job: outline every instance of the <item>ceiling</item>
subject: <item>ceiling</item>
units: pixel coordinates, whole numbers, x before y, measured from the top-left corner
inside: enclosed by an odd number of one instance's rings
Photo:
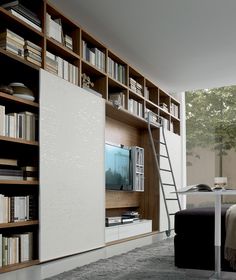
[[[169,92],[181,92],[187,90],[217,87],[236,84],[236,0],[230,0],[106,0],[51,0],[50,2],[63,11],[65,15],[75,20],[86,30],[147,77]]]

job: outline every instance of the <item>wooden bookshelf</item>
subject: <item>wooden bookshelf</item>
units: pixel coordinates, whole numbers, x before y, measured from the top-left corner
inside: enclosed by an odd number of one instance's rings
[[[1,75],[1,83],[7,85],[13,82],[22,82],[35,92],[35,101],[25,100],[0,91],[0,105],[5,106],[7,112],[17,112],[28,111],[38,114],[40,107],[39,70],[42,68],[59,76],[60,69],[57,63],[59,58],[77,68],[78,72],[67,74],[73,76],[74,84],[82,87],[82,74],[89,76],[94,85],[92,89],[101,94],[106,103],[106,141],[129,146],[139,146],[145,149],[145,165],[150,168],[145,168],[145,187],[143,193],[129,192],[106,191],[106,211],[108,215],[119,215],[125,210],[138,210],[142,217],[153,221],[153,231],[158,230],[158,209],[159,205],[158,178],[154,175],[155,171],[152,165],[153,156],[149,144],[146,115],[149,110],[169,121],[165,128],[180,136],[180,102],[162,89],[154,82],[149,79],[140,71],[136,69],[102,42],[79,25],[66,16],[47,0],[22,1],[22,3],[30,10],[37,15],[41,24],[42,32],[38,30],[0,6],[0,22],[3,29],[8,29],[41,48],[42,67],[28,61],[23,57],[0,47],[0,66],[5,71]],[[39,153],[40,145],[39,141],[31,141],[0,135],[0,157],[5,157],[21,159],[39,164]],[[38,263],[38,229],[41,225],[39,220],[25,222],[0,224],[0,231],[9,234],[16,233],[32,226],[36,228],[33,232],[35,239],[33,246],[34,252],[34,260],[3,267],[0,272],[5,272],[33,265]],[[8,180],[0,180],[0,194],[6,194],[10,188],[11,196],[35,193],[38,197],[40,181]],[[47,14],[61,26],[61,33],[49,35],[47,23],[48,18]],[[109,101],[110,94],[121,92],[124,96],[124,103],[122,107],[118,108]],[[138,115],[130,109],[130,99],[140,104],[142,112]],[[48,68],[47,51],[58,58],[54,61]],[[93,54],[84,53],[84,41],[87,45]],[[130,78],[137,82],[137,87],[130,88]],[[63,78],[68,80],[63,72]],[[166,103],[166,110],[162,107]],[[50,35],[55,35],[59,40]]]

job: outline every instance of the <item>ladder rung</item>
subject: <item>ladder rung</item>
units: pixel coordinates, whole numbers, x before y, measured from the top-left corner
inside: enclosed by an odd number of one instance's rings
[[[179,199],[175,198],[166,198],[166,200],[170,200],[171,201],[176,200],[177,201]]]
[[[164,158],[168,158],[168,156],[159,154],[156,154],[156,155]]]
[[[175,213],[169,213],[169,216],[171,216],[175,215]]]
[[[168,169],[164,169],[160,168],[160,171],[170,172],[172,171]]]
[[[159,143],[163,145],[166,145],[166,143],[158,140],[154,140],[154,142]]]
[[[171,186],[176,186],[174,184],[164,183],[162,183],[162,185]]]

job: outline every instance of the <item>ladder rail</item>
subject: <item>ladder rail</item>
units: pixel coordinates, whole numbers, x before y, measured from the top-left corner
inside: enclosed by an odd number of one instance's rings
[[[165,145],[166,149],[167,156],[171,172],[170,172],[172,177],[173,183],[177,198],[179,208],[181,211],[181,206],[179,196],[177,192],[176,182],[174,176],[172,165],[170,159],[168,147],[169,146]],[[163,139],[166,144],[166,139],[163,126],[160,128],[162,131]]]
[[[163,118],[157,115],[152,112],[148,112],[148,131],[152,149],[155,160],[156,170],[159,177],[159,180],[165,208],[167,217],[168,229],[166,232],[166,235],[169,236],[171,231],[171,225],[170,216],[173,216],[173,213],[170,213],[167,203],[168,200],[177,200],[178,204],[179,210],[181,210],[181,206],[179,197],[177,191],[176,183],[171,162],[167,145],[164,130],[162,119]],[[165,142],[161,142],[159,138],[159,143],[163,144],[165,146],[166,152],[166,156],[163,156],[168,159],[168,163],[170,168],[171,169],[167,172],[171,173],[171,177],[173,182],[173,184],[164,184],[162,181],[161,171],[167,171],[166,169],[160,168],[160,164],[158,160],[158,156],[154,142],[151,126],[151,118],[150,114],[156,115],[158,121],[159,118],[160,120],[161,121],[157,123],[156,128],[160,128],[162,131],[163,141]],[[177,197],[172,199],[166,198],[165,190],[164,189],[164,185],[167,185],[174,186],[176,196]],[[160,150],[159,153],[160,155]]]
[[[150,139],[153,152],[155,159],[156,167],[159,178],[161,189],[164,199],[164,203],[166,212],[167,214],[168,230],[170,231],[171,226],[170,221],[170,217],[168,208],[167,203],[165,199],[165,194],[161,177],[159,163],[157,159],[155,146],[152,134],[150,118],[150,112],[148,112],[148,125],[149,139]]]

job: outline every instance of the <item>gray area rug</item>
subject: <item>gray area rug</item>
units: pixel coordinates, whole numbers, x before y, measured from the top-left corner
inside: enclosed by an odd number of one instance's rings
[[[77,280],[75,279],[84,280],[143,280],[147,279],[170,280],[184,280],[189,279],[193,280],[206,279],[209,277],[209,272],[206,277],[200,276],[193,276],[189,270],[179,269],[174,266],[174,253],[173,238],[163,240],[149,245],[135,249],[126,253],[106,259],[102,259],[93,263],[62,273],[53,277],[47,278],[47,280]]]

